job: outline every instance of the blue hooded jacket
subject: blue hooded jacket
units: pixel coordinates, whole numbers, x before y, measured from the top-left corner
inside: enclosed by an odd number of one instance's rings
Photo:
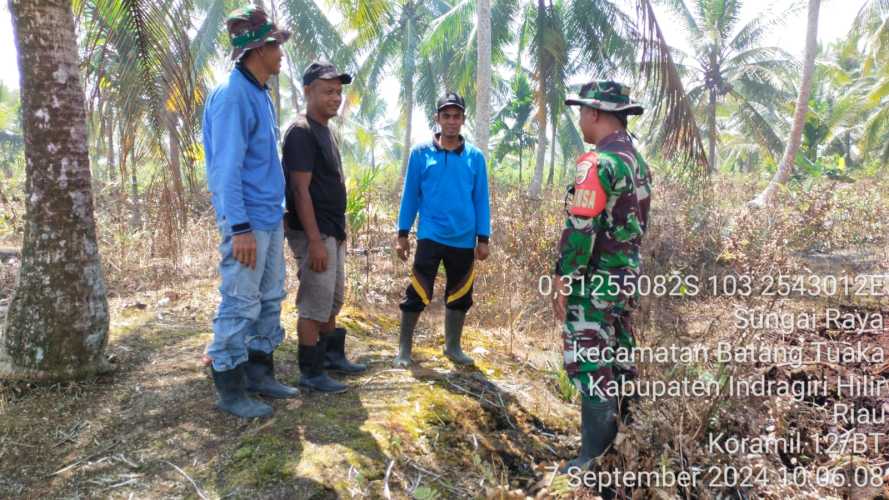
[[[219,226],[235,234],[248,232],[253,229],[272,230],[281,224],[285,194],[285,181],[278,153],[279,134],[274,107],[266,86],[262,86],[245,67],[236,66],[222,84],[216,88],[207,100],[203,116],[203,135],[208,183]]]

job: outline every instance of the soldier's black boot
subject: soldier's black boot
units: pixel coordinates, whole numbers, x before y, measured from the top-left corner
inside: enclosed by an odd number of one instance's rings
[[[324,368],[350,374],[355,374],[363,372],[367,370],[367,366],[364,364],[350,362],[346,357],[344,352],[345,344],[345,340],[347,332],[345,328],[336,328],[333,332],[323,336],[325,340],[326,346]]]
[[[273,398],[289,398],[296,397],[299,393],[298,389],[284,384],[276,380],[274,373],[274,363],[273,354],[250,350],[248,353],[249,358],[244,367],[246,378],[246,391]]]
[[[301,374],[298,385],[316,391],[328,393],[341,393],[347,391],[347,386],[329,377],[324,371],[323,366],[326,348],[324,340],[324,337],[320,337],[318,342],[315,346],[304,345],[300,344],[298,350],[298,361]]]
[[[249,397],[245,388],[245,375],[244,368],[245,362],[231,369],[224,371],[217,371],[211,367],[214,384],[218,394],[217,407],[222,410],[242,418],[266,417],[272,414],[273,410],[271,406],[262,402]]]
[[[461,346],[461,339],[466,312],[452,309],[446,309],[445,320],[445,346],[444,353],[453,363],[461,365],[470,365],[474,363],[472,359],[463,352]]]
[[[408,311],[402,311],[400,328],[399,345],[399,353],[394,361],[394,365],[399,368],[407,368],[412,362],[411,356],[412,350],[412,341],[415,328],[420,316],[420,312]]]
[[[618,430],[617,421],[616,401],[613,397],[606,401],[596,401],[584,394],[581,398],[581,448],[580,455],[566,464],[560,472],[567,473],[576,467],[582,470],[588,470],[591,461],[604,453],[615,439]]]

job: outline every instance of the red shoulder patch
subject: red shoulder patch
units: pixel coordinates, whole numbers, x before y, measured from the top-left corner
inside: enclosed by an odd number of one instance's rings
[[[587,217],[593,217],[605,210],[606,200],[606,194],[600,182],[598,171],[598,156],[596,152],[587,152],[578,159],[576,165],[575,191],[572,205],[568,211],[573,215]]]

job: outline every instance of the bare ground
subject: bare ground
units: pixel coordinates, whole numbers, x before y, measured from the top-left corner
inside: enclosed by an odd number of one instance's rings
[[[47,386],[5,385],[0,404],[0,496],[35,498],[107,497],[112,498],[208,497],[295,498],[382,497],[388,488],[394,498],[437,493],[449,497],[475,496],[499,485],[530,486],[541,476],[535,466],[570,454],[571,440],[567,438],[577,412],[557,399],[553,375],[491,349],[496,340],[485,332],[469,329],[468,341],[476,350],[477,369],[456,369],[440,355],[440,314],[423,315],[415,357],[420,361],[412,371],[390,369],[395,352],[397,326],[395,314],[347,309],[340,322],[350,329],[349,349],[354,357],[371,365],[367,374],[347,379],[352,389],[343,395],[328,396],[303,392],[299,399],[272,402],[276,412],[271,419],[244,421],[215,410],[212,383],[200,360],[204,347],[211,337],[210,318],[215,302],[212,282],[182,284],[182,289],[142,294],[112,301],[114,322],[108,350],[119,368],[114,374],[83,382]],[[275,356],[282,379],[293,382],[297,377],[295,341],[288,339]],[[294,320],[293,310],[284,310],[291,327]]]
[[[113,374],[78,383],[47,385],[0,384],[0,497],[33,498],[438,498],[596,498],[591,492],[571,487],[563,477],[554,479],[550,468],[576,453],[578,415],[554,369],[559,342],[551,331],[518,340],[504,331],[469,327],[466,342],[477,361],[477,369],[457,369],[441,356],[441,307],[432,307],[419,326],[414,370],[394,370],[389,363],[396,351],[398,310],[393,307],[347,308],[340,320],[350,330],[349,353],[370,365],[368,373],[347,379],[352,390],[336,397],[307,393],[292,401],[274,401],[275,417],[245,422],[215,410],[212,383],[199,358],[211,336],[210,321],[217,299],[213,280],[195,280],[159,291],[137,292],[111,300],[114,321],[108,349],[119,369]],[[752,464],[768,469],[770,480],[753,488],[620,490],[623,498],[839,498],[889,498],[889,473],[880,487],[862,488],[821,486],[812,479],[789,485],[773,476],[801,465],[813,470],[820,467],[849,474],[857,464],[889,472],[889,443],[884,434],[865,454],[813,453],[814,443],[829,444],[830,436],[850,428],[832,423],[830,414],[838,402],[889,414],[889,393],[845,400],[834,395],[797,404],[787,400],[639,402],[633,423],[623,427],[616,449],[602,464],[628,470],[682,469],[693,464]],[[710,343],[733,338],[731,315],[738,301],[709,299],[673,302],[669,312],[658,306],[641,311],[642,344]],[[703,454],[706,431],[724,431],[738,436],[781,435],[802,430],[805,450],[797,455],[714,457]],[[827,378],[840,374],[888,378],[889,366],[854,363],[827,363],[799,368],[756,364],[748,368],[771,379]],[[768,342],[845,345],[859,341],[889,351],[889,331],[860,333],[828,328],[822,323],[789,339],[765,333]],[[787,310],[820,310],[829,305],[860,313],[881,314],[889,325],[887,298],[816,298],[789,299],[766,305]],[[873,265],[857,256],[803,256],[802,270],[815,273],[867,272]],[[647,367],[642,374],[649,378],[699,377],[704,372],[720,373],[718,366]],[[275,357],[283,380],[293,382],[297,377],[295,341],[287,339]],[[288,302],[283,315],[288,332],[294,332],[295,314]],[[858,432],[887,432],[886,425],[860,425]]]

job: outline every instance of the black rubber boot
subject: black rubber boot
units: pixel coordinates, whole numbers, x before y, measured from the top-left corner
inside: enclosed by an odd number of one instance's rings
[[[315,346],[299,345],[298,354],[298,360],[301,374],[298,385],[316,391],[328,393],[341,393],[347,391],[347,386],[329,377],[325,372],[323,368],[325,353],[325,343],[322,336]]]
[[[271,406],[260,401],[250,398],[245,389],[245,375],[244,368],[245,362],[230,370],[220,371],[211,368],[214,384],[218,393],[217,408],[242,418],[266,417],[272,414],[273,410]]]
[[[274,361],[272,353],[267,354],[260,351],[254,351],[252,350],[248,352],[248,361],[245,365],[246,385],[247,392],[257,393],[268,397],[281,399],[296,397],[299,393],[298,389],[284,384],[276,380],[274,373]]]
[[[347,332],[345,328],[336,328],[333,332],[322,336],[325,340],[326,344],[324,368],[349,374],[354,374],[361,373],[367,370],[367,365],[359,363],[353,363],[348,360],[345,355],[345,340]]]
[[[471,365],[475,362],[463,352],[461,346],[461,341],[462,333],[466,312],[452,309],[446,309],[445,320],[445,346],[444,353],[453,363],[461,365]]]
[[[420,316],[420,312],[410,311],[402,311],[400,328],[399,343],[399,353],[394,362],[395,367],[400,368],[408,368],[412,362],[411,356],[412,350],[412,341],[415,328]]]
[[[560,472],[567,473],[576,467],[584,471],[588,469],[591,461],[604,453],[615,439],[618,430],[616,401],[613,397],[606,401],[596,401],[584,394],[581,398],[581,448],[580,455],[566,464]]]

